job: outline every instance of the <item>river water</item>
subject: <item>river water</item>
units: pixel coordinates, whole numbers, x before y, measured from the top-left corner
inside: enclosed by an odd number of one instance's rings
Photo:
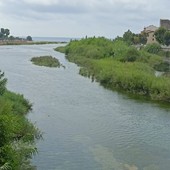
[[[23,46],[0,46],[0,69],[5,72],[5,75],[8,79],[8,88],[13,91],[21,93],[33,103],[33,111],[27,116],[43,133],[43,139],[37,143],[38,150],[38,154],[33,158],[32,163],[36,166],[38,170],[170,170],[170,109],[166,107],[150,102],[133,99],[125,95],[105,89],[95,82],[92,83],[90,79],[83,77],[78,74],[79,68],[74,64],[69,62],[64,58],[64,54],[58,53],[52,49],[58,45],[25,45]],[[59,60],[66,68],[50,68],[35,66],[29,61],[33,56],[50,55],[59,59]]]

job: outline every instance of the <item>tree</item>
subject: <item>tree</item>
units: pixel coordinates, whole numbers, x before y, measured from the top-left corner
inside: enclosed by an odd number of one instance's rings
[[[27,36],[26,40],[28,41],[32,41],[32,37],[31,36]]]
[[[156,39],[159,43],[164,45],[165,43],[164,39],[166,31],[168,31],[163,27],[161,27],[157,30],[156,30],[154,34]]]
[[[150,43],[152,44],[147,44],[144,49],[146,51],[153,54],[157,54],[161,51],[161,47],[160,44],[156,43]]]
[[[1,28],[1,33],[4,34],[5,34],[5,29],[3,28]]]
[[[123,40],[129,44],[129,45],[138,44],[146,44],[147,40],[147,34],[143,32],[139,34],[132,33],[129,29],[128,31],[126,31],[123,35]]]
[[[0,33],[0,39],[4,38],[3,37],[3,35],[1,31]]]
[[[10,36],[9,39],[10,40],[14,40],[16,38],[14,36]]]
[[[168,45],[166,46],[170,45],[170,31],[166,31],[164,37],[164,41],[165,45]]]
[[[112,41],[123,41],[123,38],[119,36],[118,36]]]
[[[10,30],[8,29],[1,28],[0,34],[0,38],[3,39],[9,38],[8,37],[10,34]]]
[[[135,48],[132,47],[128,49],[125,55],[125,56],[122,61],[125,62],[132,62],[136,61],[136,60],[140,55],[139,51]]]
[[[0,38],[3,39],[4,39],[5,31],[4,27],[3,29],[2,27],[0,33]]]
[[[4,30],[5,34],[6,39],[10,34],[10,30],[8,29],[6,29]]]
[[[168,45],[166,46],[170,45],[170,31],[163,27],[160,27],[159,29],[155,31],[155,37],[158,42],[163,45]]]
[[[147,35],[148,37],[147,33],[143,32],[139,34],[139,40],[141,44],[146,44],[147,40]]]
[[[123,37],[124,41],[128,43],[129,45],[133,44],[134,34],[129,30],[127,31],[123,34]]]
[[[140,39],[138,35],[135,35],[133,38],[133,43],[135,44],[139,44],[140,43]]]
[[[1,69],[0,72],[0,95],[1,95],[5,92],[6,88],[7,79],[5,78],[4,77],[4,73],[1,72]]]

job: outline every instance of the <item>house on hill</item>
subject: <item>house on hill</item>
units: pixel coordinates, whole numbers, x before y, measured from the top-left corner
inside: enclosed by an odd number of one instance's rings
[[[149,26],[144,28],[144,30],[142,32],[146,33],[148,35],[147,38],[147,44],[152,43],[157,43],[156,39],[155,38],[155,34],[154,36],[155,31],[159,28],[153,25],[151,25]]]
[[[147,28],[146,26],[142,32],[146,33],[148,35],[147,38],[147,44],[152,43],[158,43],[156,40],[154,33],[155,33],[155,32],[159,27],[157,27],[153,25],[149,25]],[[170,20],[166,19],[160,19],[160,27],[162,27],[167,28],[165,29],[170,30]]]

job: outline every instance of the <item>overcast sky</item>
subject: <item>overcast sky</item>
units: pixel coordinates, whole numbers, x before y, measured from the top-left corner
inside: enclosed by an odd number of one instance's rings
[[[152,25],[159,26],[159,22],[160,18],[166,19],[170,19],[170,14],[169,10],[170,6],[170,0],[0,0],[0,28],[9,28],[12,35],[19,36],[25,36],[29,35],[34,36],[70,37],[74,37],[95,36],[104,36],[109,38],[113,38],[117,36],[117,35],[122,36],[123,33],[129,29],[133,32],[137,33],[141,31],[145,26]]]

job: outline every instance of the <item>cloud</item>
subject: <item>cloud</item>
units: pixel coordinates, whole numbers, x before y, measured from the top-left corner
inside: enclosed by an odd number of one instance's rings
[[[104,12],[109,12],[116,8],[120,9],[122,8],[132,10],[138,8],[139,6],[141,7],[145,4],[144,2],[146,1],[126,0],[98,0],[82,0],[84,1],[76,0],[23,0],[17,1],[19,0],[6,0],[4,4],[4,10],[2,9],[3,11],[11,9],[13,11],[27,10],[37,12],[56,13],[82,13],[87,12],[85,13]]]
[[[170,18],[169,9],[170,2],[167,0],[158,1],[160,0],[96,0],[19,0],[0,0],[0,13],[1,23],[13,29],[17,35],[19,28],[20,30],[20,34],[24,34],[24,31],[31,31],[30,34],[42,34],[44,29],[44,35],[48,36],[55,35],[61,35],[80,36],[85,34],[90,35],[100,35],[107,36],[120,35],[128,29],[130,29],[135,32],[139,32],[145,26],[152,24],[159,25],[159,18]],[[25,29],[23,30],[17,26],[23,27]],[[47,33],[45,30],[47,29],[51,31]],[[35,25],[34,30],[32,27],[33,23]]]
[[[52,5],[57,4],[60,2],[57,0],[20,0],[26,3],[27,4],[31,4],[44,5]]]

